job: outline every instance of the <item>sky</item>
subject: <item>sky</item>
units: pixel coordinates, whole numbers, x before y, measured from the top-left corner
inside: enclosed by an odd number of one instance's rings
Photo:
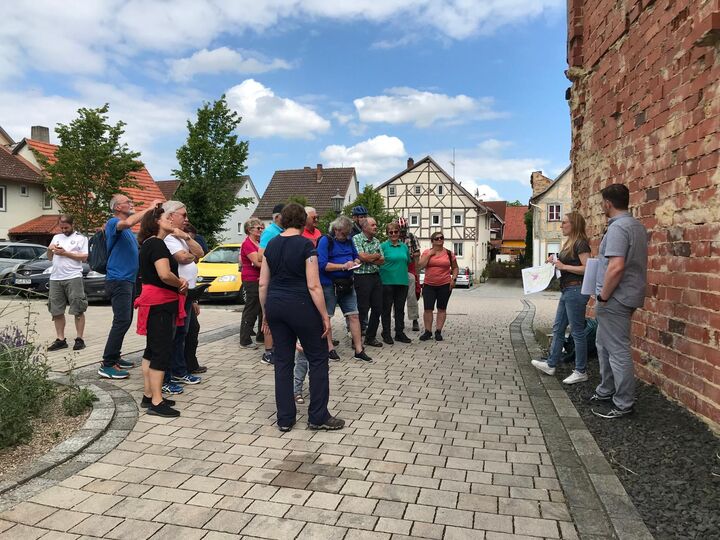
[[[478,189],[481,200],[528,200],[530,172],[540,170],[553,179],[568,165],[570,134],[568,107],[564,97],[569,82],[565,77],[566,21],[565,0],[109,0],[40,0],[6,4],[0,29],[0,125],[16,140],[29,136],[31,124],[51,127],[51,142],[55,142],[54,125],[71,122],[80,107],[110,106],[110,120],[126,122],[125,142],[141,156],[155,180],[172,179],[176,151],[187,138],[187,120],[194,120],[197,107],[226,95],[228,103],[243,119],[236,133],[250,144],[246,169],[261,194],[276,170],[323,166],[355,166],[360,184],[378,184],[404,170],[409,156],[417,160],[429,155],[473,193]]]

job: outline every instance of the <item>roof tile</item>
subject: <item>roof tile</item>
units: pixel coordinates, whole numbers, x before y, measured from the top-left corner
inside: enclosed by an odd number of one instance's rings
[[[7,180],[14,180],[35,183],[42,183],[42,177],[39,170],[22,157],[13,154],[6,148],[0,146],[0,179]]]
[[[507,206],[505,214],[505,225],[503,233],[503,241],[525,241],[526,237],[526,228],[524,220],[524,216],[528,209],[528,206]]]

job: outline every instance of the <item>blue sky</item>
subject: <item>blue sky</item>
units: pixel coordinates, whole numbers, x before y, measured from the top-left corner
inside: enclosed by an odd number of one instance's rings
[[[6,23],[0,26],[0,123],[16,140],[29,135],[30,126],[70,122],[79,107],[97,107],[109,101],[112,119],[126,121],[126,141],[141,155],[155,179],[170,179],[177,149],[186,137],[185,123],[203,101],[212,101],[226,92],[229,104],[243,116],[238,135],[251,142],[247,169],[261,194],[275,170],[308,166],[356,166],[360,183],[379,183],[404,169],[407,157],[433,156],[449,173],[455,148],[456,176],[472,193],[477,187],[486,199],[528,200],[530,174],[535,169],[553,177],[567,166],[570,140],[569,116],[565,96],[565,2],[561,0],[271,0],[265,1],[193,0],[99,0],[93,3],[74,1],[6,5]]]

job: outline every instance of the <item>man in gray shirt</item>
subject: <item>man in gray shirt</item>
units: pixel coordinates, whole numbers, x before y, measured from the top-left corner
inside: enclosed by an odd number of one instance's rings
[[[618,418],[632,413],[635,397],[635,381],[630,339],[632,315],[636,309],[643,306],[647,280],[647,232],[643,225],[628,213],[629,191],[625,185],[613,184],[601,190],[603,210],[608,220],[608,227],[600,245],[599,256],[599,266],[596,285],[596,316],[598,324],[596,342],[600,367],[601,381],[590,401],[598,406],[592,409],[593,413],[600,417],[609,419]]]

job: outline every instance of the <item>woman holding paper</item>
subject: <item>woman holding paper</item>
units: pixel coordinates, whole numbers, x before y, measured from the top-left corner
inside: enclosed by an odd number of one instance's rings
[[[569,323],[575,346],[575,368],[572,374],[563,380],[566,385],[587,381],[587,343],[585,333],[585,311],[590,296],[581,294],[582,280],[590,253],[590,248],[585,229],[585,220],[578,212],[570,212],[563,217],[561,227],[565,242],[558,257],[552,256],[548,258],[548,262],[553,263],[560,272],[560,281],[561,295],[553,328],[552,345],[548,361],[532,360],[532,366],[548,375],[554,375],[556,367],[561,357],[566,329]]]

